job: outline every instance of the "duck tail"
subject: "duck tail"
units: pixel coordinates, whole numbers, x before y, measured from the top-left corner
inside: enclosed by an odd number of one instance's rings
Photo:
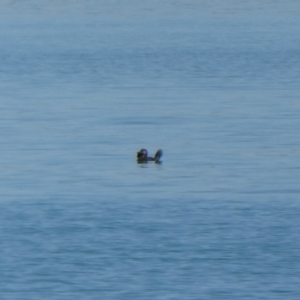
[[[161,156],[162,158],[163,152],[160,148],[156,153],[154,157],[154,160],[157,164],[158,161],[159,163]]]

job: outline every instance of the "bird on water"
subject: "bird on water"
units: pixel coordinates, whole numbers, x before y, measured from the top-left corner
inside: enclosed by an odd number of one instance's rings
[[[148,151],[146,149],[142,149],[138,152],[137,153],[137,162],[140,163],[147,163],[149,161],[154,161],[156,163],[160,163],[160,158],[162,157],[163,153],[164,152],[160,149],[157,151],[154,157],[148,157]]]

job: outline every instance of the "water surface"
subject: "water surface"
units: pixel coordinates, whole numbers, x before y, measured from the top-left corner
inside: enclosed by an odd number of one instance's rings
[[[2,4],[0,59],[0,129],[0,180],[1,293],[4,299],[100,299],[299,299],[299,203],[300,147],[298,135],[300,126],[299,5],[294,0],[275,4],[268,1],[255,1],[250,3],[191,1],[170,3],[129,1],[125,4],[72,1],[64,3],[42,1],[14,2],[7,1]],[[151,155],[159,148],[164,149],[163,164],[136,164],[135,155],[140,148],[147,148]]]

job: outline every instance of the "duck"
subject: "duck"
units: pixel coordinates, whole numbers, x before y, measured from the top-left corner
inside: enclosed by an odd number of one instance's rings
[[[154,161],[156,163],[160,163],[160,158],[162,157],[163,153],[163,152],[160,148],[156,153],[153,159],[153,157],[148,157],[148,151],[144,148],[137,152],[137,163],[147,163],[149,161]]]

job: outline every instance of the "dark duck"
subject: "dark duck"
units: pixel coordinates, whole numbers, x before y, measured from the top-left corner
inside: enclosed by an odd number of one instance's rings
[[[148,151],[146,149],[142,149],[138,152],[137,153],[137,162],[140,163],[147,163],[149,161],[154,161],[156,163],[160,163],[160,158],[162,157],[163,153],[164,152],[160,149],[157,151],[154,157],[148,157]]]

